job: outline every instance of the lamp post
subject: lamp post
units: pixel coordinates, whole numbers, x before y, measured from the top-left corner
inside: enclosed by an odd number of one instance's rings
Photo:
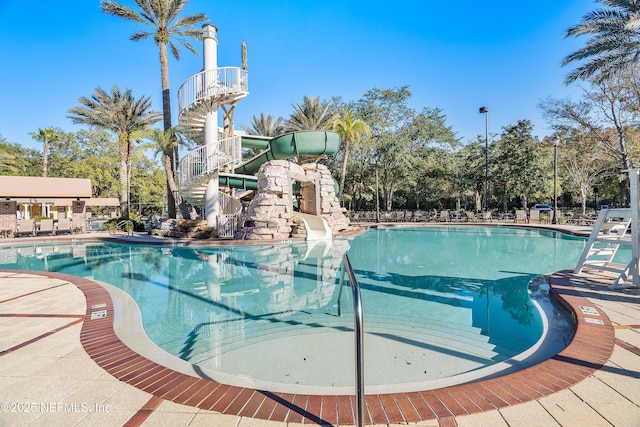
[[[488,210],[488,202],[489,198],[488,191],[489,193],[488,174],[488,106],[484,106],[479,109],[479,114],[485,114],[485,212],[489,211]]]
[[[376,223],[380,223],[380,218],[379,199],[379,193],[378,174],[378,164],[376,161],[376,171],[375,169],[376,175]]]
[[[554,150],[554,208],[553,215],[552,224],[558,224],[557,205],[557,150],[560,140],[561,139],[557,136],[553,140]]]

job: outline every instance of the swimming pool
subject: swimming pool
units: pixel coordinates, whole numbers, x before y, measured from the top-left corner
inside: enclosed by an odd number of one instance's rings
[[[571,321],[546,298],[530,299],[527,290],[530,281],[541,274],[574,267],[586,240],[550,231],[500,227],[453,226],[443,227],[378,229],[350,239],[336,239],[329,244],[321,242],[222,247],[156,247],[100,243],[31,246],[1,249],[2,267],[64,272],[108,283],[128,293],[138,303],[145,332],[158,347],[185,360],[218,381],[274,391],[351,393],[353,381],[353,323],[349,292],[343,292],[338,316],[342,255],[348,253],[361,286],[365,313],[365,380],[369,391],[405,391],[438,387],[520,368],[556,352],[572,338]],[[545,286],[537,280],[532,292],[544,296]],[[131,325],[117,320],[116,327],[125,332]],[[552,334],[543,335],[545,328],[554,330]]]

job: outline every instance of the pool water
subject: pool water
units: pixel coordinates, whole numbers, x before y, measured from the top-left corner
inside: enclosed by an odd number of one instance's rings
[[[157,347],[197,367],[197,371],[221,382],[283,392],[351,393],[353,381],[353,304],[348,282],[343,280],[342,259],[347,252],[362,290],[365,325],[365,383],[369,391],[408,391],[457,383],[521,368],[556,353],[572,339],[572,320],[548,298],[548,288],[538,276],[574,266],[584,247],[585,239],[545,230],[505,227],[453,226],[375,229],[359,236],[327,242],[305,242],[239,246],[165,247],[103,243],[59,244],[0,249],[0,260],[4,268],[56,271],[89,278],[111,285],[127,293],[137,303],[145,333]],[[116,320],[116,328],[127,329],[128,325]]]

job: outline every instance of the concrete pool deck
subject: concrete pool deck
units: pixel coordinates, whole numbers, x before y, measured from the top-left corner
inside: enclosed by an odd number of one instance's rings
[[[127,349],[113,333],[112,306],[103,287],[87,279],[47,272],[0,271],[0,425],[12,426],[33,425],[72,425],[131,426],[144,425],[248,427],[254,426],[353,425],[352,397],[288,395],[221,385],[205,379],[189,378],[147,360]],[[431,391],[367,396],[367,425],[480,426],[554,426],[640,425],[640,290],[609,290],[606,285],[610,279],[593,275],[574,276],[565,270],[552,276],[552,283],[565,301],[578,313],[579,329],[570,346],[554,358],[526,370],[496,379]],[[595,309],[597,315],[580,313],[580,306]]]

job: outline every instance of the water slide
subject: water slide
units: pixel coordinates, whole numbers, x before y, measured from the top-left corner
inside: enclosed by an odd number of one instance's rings
[[[290,133],[273,138],[258,136],[242,136],[242,144],[243,148],[255,148],[263,150],[259,154],[235,167],[234,173],[219,173],[219,185],[250,190],[256,190],[258,187],[256,174],[261,165],[271,160],[285,160],[301,156],[309,156],[332,155],[337,153],[340,147],[340,138],[337,133],[325,131],[302,131]],[[321,217],[296,212],[296,216],[302,220],[307,231],[308,240],[318,240],[331,238],[331,230]]]
[[[285,160],[300,156],[318,156],[323,154],[332,155],[337,153],[340,147],[340,138],[337,133],[325,131],[302,131],[285,134],[274,138],[247,135],[242,137],[242,146],[246,148],[263,149],[259,154],[235,167],[234,173],[219,173],[219,185],[224,186],[252,190],[257,189],[257,177],[255,176],[261,165],[270,160]]]

